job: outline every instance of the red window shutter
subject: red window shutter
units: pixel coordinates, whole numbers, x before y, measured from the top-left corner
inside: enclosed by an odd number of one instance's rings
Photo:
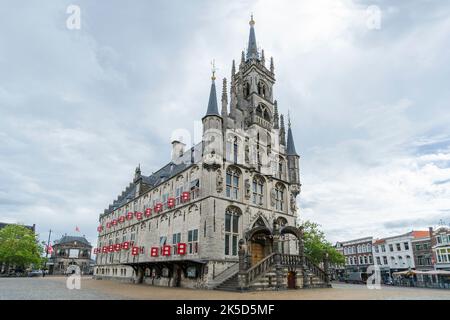
[[[175,198],[168,198],[167,204],[169,208],[171,208],[175,207]]]
[[[162,256],[170,256],[171,254],[171,248],[173,248],[169,245],[164,245],[162,248]]]
[[[186,202],[190,200],[190,193],[188,192],[183,192],[182,195],[182,202]]]
[[[109,222],[107,222],[106,226],[108,227],[106,228],[111,228],[111,223]]]
[[[140,250],[139,251],[139,247],[133,247],[132,250],[132,255],[134,256],[138,255]]]
[[[133,219],[133,212],[128,212],[127,216],[127,220],[129,220]]]
[[[152,258],[153,257],[158,257],[159,253],[159,247],[152,247],[150,253]]]
[[[187,250],[187,244],[185,243],[178,243],[177,247],[177,251],[178,255],[185,255]]]
[[[147,208],[145,211],[145,215],[146,217],[150,217],[152,212],[152,209],[151,208]]]
[[[136,218],[139,220],[143,219],[142,218],[142,212],[136,212]]]

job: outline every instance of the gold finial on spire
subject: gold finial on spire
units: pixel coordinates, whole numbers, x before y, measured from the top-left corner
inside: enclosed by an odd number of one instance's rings
[[[249,23],[251,27],[252,25],[252,28],[255,24],[255,23],[253,16],[253,12],[251,15],[251,19]]]
[[[288,111],[288,128],[292,127],[291,126],[290,111],[289,109]]]
[[[211,64],[212,66],[212,75],[211,79],[214,81],[216,79],[215,74],[216,70],[217,70],[215,66],[215,60],[212,60]]]

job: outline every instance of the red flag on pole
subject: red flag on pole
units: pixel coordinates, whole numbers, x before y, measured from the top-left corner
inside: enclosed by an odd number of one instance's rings
[[[47,246],[47,250],[48,254],[52,254],[53,250],[53,248],[50,244]]]
[[[76,232],[80,232],[80,230],[78,226],[76,226],[75,230]]]

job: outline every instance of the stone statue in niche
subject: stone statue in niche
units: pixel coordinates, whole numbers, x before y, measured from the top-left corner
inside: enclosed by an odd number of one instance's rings
[[[249,148],[249,147],[247,144],[245,147],[245,162],[247,165],[250,161]]]
[[[245,179],[245,196],[248,200],[250,198],[251,194],[251,187],[249,179]]]
[[[223,190],[223,179],[221,170],[219,170],[217,171],[216,184],[216,189],[218,193],[221,193]]]
[[[294,212],[298,211],[297,210],[296,198],[294,194],[291,194],[290,201],[290,206],[292,211]]]
[[[274,207],[275,207],[276,201],[276,192],[275,188],[272,188],[270,194],[270,198],[271,206]]]

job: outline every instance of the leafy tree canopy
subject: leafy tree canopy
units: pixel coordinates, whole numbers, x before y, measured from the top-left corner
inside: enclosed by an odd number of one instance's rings
[[[324,257],[328,253],[329,262],[332,264],[344,264],[345,260],[344,256],[336,250],[332,244],[326,240],[324,232],[320,229],[320,225],[316,223],[307,220],[307,221],[302,222],[301,227],[303,227],[304,247],[305,253],[316,265],[323,261]]]
[[[14,266],[25,268],[31,265],[37,267],[41,267],[42,263],[41,255],[43,251],[42,245],[38,243],[37,235],[35,235],[33,231],[21,225],[8,225],[0,230],[0,262],[10,265],[16,265]]]

